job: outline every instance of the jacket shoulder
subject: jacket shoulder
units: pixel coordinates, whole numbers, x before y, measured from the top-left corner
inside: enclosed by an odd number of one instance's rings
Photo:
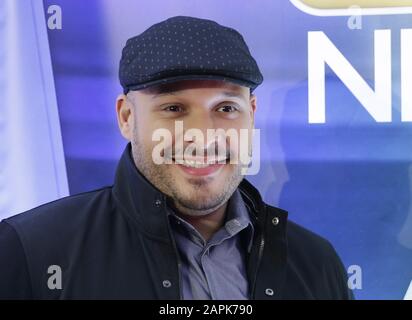
[[[347,280],[347,272],[340,258],[333,245],[326,239],[292,221],[288,221],[287,235],[288,247],[288,262],[291,273],[296,273],[300,279],[306,279],[305,287],[310,289],[313,298],[320,299],[353,299],[353,294],[348,287]]]
[[[288,219],[287,226],[287,237],[289,245],[293,247],[298,246],[304,250],[308,250],[314,254],[321,256],[327,256],[335,252],[332,244],[328,240],[321,236],[292,221]]]
[[[106,187],[86,192],[68,196],[43,204],[31,209],[7,218],[4,220],[11,224],[19,223],[20,224],[29,223],[33,220],[53,218],[57,215],[61,215],[69,211],[72,213],[76,213],[73,210],[85,208],[86,206],[95,204],[96,200],[101,200],[111,189],[111,187]]]
[[[41,238],[42,232],[44,237],[45,232],[49,235],[55,234],[57,237],[61,231],[61,235],[77,228],[90,218],[90,214],[96,216],[102,213],[102,211],[107,210],[110,203],[111,191],[111,186],[99,189],[65,197],[39,206],[24,212],[2,220],[13,227],[22,238],[30,238],[38,236]]]
[[[89,265],[91,260],[88,256],[96,253],[100,244],[107,240],[107,233],[116,216],[112,212],[113,204],[110,187],[100,189],[66,197],[40,206],[6,219],[0,223],[0,227],[8,232],[0,239],[0,245],[11,249],[15,253],[10,255],[10,260],[6,263],[0,263],[0,284],[4,284],[8,288],[19,281],[16,272],[21,275],[25,290],[24,296],[29,296],[36,299],[42,297],[55,298],[59,297],[60,291],[49,290],[47,286],[50,266],[56,265],[60,267],[66,278],[71,276],[72,270],[77,268],[81,269]],[[0,291],[0,296],[21,297],[24,295],[18,290],[5,295]]]
[[[287,243],[287,265],[286,269],[287,287],[285,293],[284,298],[289,299],[295,299],[298,293],[303,296],[300,298],[323,299],[353,299],[353,295],[347,284],[347,272],[340,258],[332,244],[326,239],[319,235],[301,226],[287,218],[288,214],[286,211],[269,205],[268,208],[272,215],[279,217],[282,225],[285,239],[285,243]]]

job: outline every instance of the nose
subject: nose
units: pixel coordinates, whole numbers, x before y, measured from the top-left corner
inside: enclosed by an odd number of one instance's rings
[[[201,156],[205,156],[211,152],[215,153],[218,148],[220,138],[219,136],[211,135],[211,130],[218,129],[214,127],[216,124],[210,111],[208,111],[201,109],[194,112],[183,121],[184,133],[184,140],[185,148],[190,145],[196,148],[196,154]],[[198,154],[201,150],[203,153]]]
[[[207,130],[210,129],[214,129],[215,127],[215,122],[212,116],[210,111],[206,110],[202,110],[205,109],[200,107],[195,109],[197,110],[193,112],[183,121],[184,131],[186,132],[191,129],[195,129],[201,132],[205,138],[206,136],[207,138]]]

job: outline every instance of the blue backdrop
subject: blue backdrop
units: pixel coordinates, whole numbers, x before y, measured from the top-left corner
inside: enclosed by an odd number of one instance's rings
[[[400,121],[400,28],[412,28],[412,15],[380,16],[364,16],[361,30],[350,30],[347,25],[348,17],[317,17],[301,12],[288,1],[234,1],[194,1],[76,0],[44,0],[45,7],[54,4],[61,5],[63,16],[63,30],[48,30],[70,192],[72,194],[111,184],[118,159],[126,143],[118,132],[114,108],[116,96],[122,91],[116,77],[121,50],[127,38],[138,34],[154,23],[175,15],[188,15],[211,19],[237,29],[243,34],[265,77],[263,85],[256,90],[258,101],[256,127],[261,129],[261,169],[258,175],[249,177],[269,203],[288,210],[291,219],[329,239],[334,245],[347,267],[357,264],[362,270],[362,288],[354,291],[357,298],[402,299],[412,279],[412,209],[411,205],[412,157],[411,143],[412,123]],[[377,123],[331,70],[327,68],[326,89],[327,122],[323,124],[308,124],[308,31],[323,31],[369,84],[374,82],[374,32],[377,28],[392,30],[393,78],[393,120],[389,123]]]

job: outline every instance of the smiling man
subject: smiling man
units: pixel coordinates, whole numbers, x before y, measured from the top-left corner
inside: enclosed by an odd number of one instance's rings
[[[159,191],[172,198],[176,212],[199,231],[206,241],[223,225],[228,201],[240,183],[243,177],[241,173],[242,165],[239,161],[230,161],[239,154],[239,143],[226,143],[226,135],[219,141],[225,141],[223,146],[215,138],[205,142],[209,129],[237,130],[252,130],[254,114],[256,107],[256,97],[250,94],[249,88],[221,80],[182,80],[169,84],[165,84],[128,93],[119,97],[117,107],[119,126],[124,137],[131,142],[133,158],[138,169]],[[152,152],[159,142],[153,141],[153,132],[160,129],[173,133],[171,141],[163,148],[172,158],[172,164],[157,165]],[[185,139],[183,149],[188,151],[190,145],[198,146],[200,150],[199,154],[179,153],[177,140],[183,138],[184,133],[195,128],[204,138],[200,143],[195,139],[198,135]],[[175,127],[178,120],[183,124],[181,132],[176,132]],[[219,146],[226,147],[227,151],[219,156]]]
[[[174,17],[154,25],[141,34],[128,40],[122,54],[119,76],[124,92],[117,98],[116,111],[120,132],[130,142],[121,157],[113,186],[61,199],[7,219],[0,223],[0,298],[69,299],[74,298],[189,299],[349,299],[353,296],[347,287],[345,270],[333,247],[325,240],[287,220],[287,212],[263,203],[258,191],[244,178],[244,169],[251,163],[242,161],[242,149],[250,157],[252,150],[251,139],[258,100],[252,91],[264,80],[242,37],[238,32],[209,20],[187,17]],[[228,133],[238,133],[247,130],[246,138],[236,139]],[[159,139],[158,132],[170,133],[170,138]],[[219,134],[209,136],[210,129],[216,129]]]

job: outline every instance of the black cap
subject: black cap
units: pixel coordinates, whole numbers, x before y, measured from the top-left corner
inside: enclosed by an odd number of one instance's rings
[[[139,35],[128,40],[122,52],[119,71],[119,78],[125,94],[131,90],[139,90],[150,86],[182,80],[190,80],[209,79],[224,80],[248,87],[253,91],[263,81],[263,77],[241,34],[232,28],[226,27],[210,20],[184,16],[176,16],[155,24]]]

